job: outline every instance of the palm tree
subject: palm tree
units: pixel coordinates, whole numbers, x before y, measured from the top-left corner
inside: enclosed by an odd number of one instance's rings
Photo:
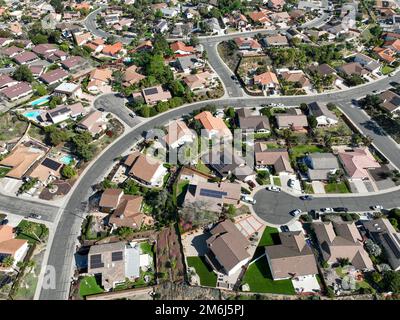
[[[2,260],[1,264],[3,267],[8,268],[12,267],[14,264],[14,258],[11,256],[7,256]]]
[[[285,128],[287,129],[283,129],[282,134],[283,137],[288,147],[291,147],[291,142],[293,135],[292,130]]]
[[[372,144],[373,140],[373,138],[369,136],[364,136],[363,138],[362,136],[362,141],[364,145],[368,147]]]
[[[20,228],[19,232],[27,235],[31,235],[31,234],[41,243],[42,243],[41,239],[38,237],[35,231],[36,231],[36,227],[33,223],[29,223],[30,222],[23,224],[24,225]]]

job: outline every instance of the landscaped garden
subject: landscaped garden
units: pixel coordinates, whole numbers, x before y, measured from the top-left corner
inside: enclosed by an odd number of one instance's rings
[[[293,160],[304,156],[308,153],[312,153],[321,152],[321,153],[325,151],[323,147],[315,145],[303,145],[305,144],[301,145],[293,146],[290,150],[290,154]]]
[[[193,256],[195,257],[187,257],[187,263],[189,267],[193,267],[196,271],[196,272],[200,279],[200,284],[204,286],[215,287],[217,282],[217,276],[210,267],[205,260],[205,257],[197,257]]]
[[[47,227],[43,224],[33,222],[25,220],[22,220],[17,227],[17,238],[19,239],[23,239],[27,240],[30,244],[36,243],[44,241],[47,236],[49,231]]]
[[[6,176],[7,174],[11,169],[9,168],[4,167],[0,167],[0,178],[2,178]]]

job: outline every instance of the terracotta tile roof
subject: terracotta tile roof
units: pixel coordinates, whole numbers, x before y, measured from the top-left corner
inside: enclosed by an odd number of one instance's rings
[[[265,85],[273,84],[278,85],[279,85],[279,82],[277,78],[276,74],[270,71],[268,71],[261,74],[257,75],[254,76],[254,82],[258,84]]]
[[[348,175],[352,178],[360,179],[364,179],[370,177],[366,169],[373,168],[379,168],[380,166],[371,153],[367,147],[362,148],[357,148],[351,151],[343,151],[338,153],[339,158],[342,162]]]
[[[193,118],[201,122],[202,126],[207,130],[214,130],[219,132],[220,134],[225,135],[231,135],[231,132],[222,119],[215,117],[208,111],[203,111]]]
[[[174,52],[181,51],[193,53],[195,50],[193,46],[186,46],[183,42],[179,41],[176,41],[170,45],[171,50]]]
[[[115,209],[118,205],[123,195],[123,190],[121,189],[107,189],[105,190],[104,190],[100,199],[99,206],[102,207],[110,208]]]
[[[120,52],[123,48],[123,44],[120,42],[118,42],[112,45],[106,45],[103,49],[102,51],[104,54],[115,55]]]

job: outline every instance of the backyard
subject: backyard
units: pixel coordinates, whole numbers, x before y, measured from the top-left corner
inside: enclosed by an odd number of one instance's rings
[[[247,284],[252,292],[287,294],[295,294],[294,288],[290,279],[273,281],[265,253],[264,248],[266,246],[274,245],[279,243],[278,234],[278,230],[275,228],[267,226],[264,230],[253,258],[246,272],[242,281],[243,284]]]
[[[289,152],[292,159],[296,159],[304,156],[308,153],[312,153],[323,152],[325,151],[323,147],[315,145],[298,145],[289,149]]]
[[[102,293],[105,291],[98,285],[94,276],[86,276],[80,280],[79,293],[82,298],[86,297],[85,296]]]
[[[9,113],[4,113],[6,114],[1,114],[0,121],[0,141],[8,141],[16,138],[20,138],[24,133],[28,126],[27,122],[22,121],[17,118],[17,117],[12,115]]]
[[[196,272],[200,279],[200,284],[204,286],[215,287],[217,282],[217,276],[210,267],[205,260],[205,257],[199,257],[193,256],[195,257],[187,257],[187,263],[189,267],[193,267],[196,271]]]

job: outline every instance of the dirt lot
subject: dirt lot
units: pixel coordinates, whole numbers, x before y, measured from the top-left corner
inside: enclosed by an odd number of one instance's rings
[[[2,114],[0,118],[0,141],[8,141],[16,138],[20,138],[24,133],[28,126],[28,123],[20,120],[15,116],[12,115],[8,113],[4,114]]]

